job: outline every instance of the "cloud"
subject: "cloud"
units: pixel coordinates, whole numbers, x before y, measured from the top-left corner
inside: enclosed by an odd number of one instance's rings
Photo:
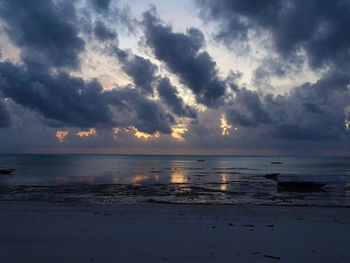
[[[170,133],[170,125],[175,122],[170,114],[163,113],[163,111],[156,101],[150,100],[144,96],[138,90],[127,87],[122,87],[107,91],[104,91],[100,83],[96,80],[87,82],[80,78],[73,77],[66,73],[60,73],[54,74],[49,72],[40,64],[32,64],[16,65],[10,62],[0,62],[0,87],[5,97],[11,98],[15,102],[25,107],[40,113],[48,120],[47,124],[52,127],[69,126],[88,128],[89,127],[106,127],[104,128],[135,126],[138,130],[152,134],[158,131],[166,133]]]
[[[107,11],[109,9],[111,2],[111,0],[91,0],[92,3],[95,8],[99,11]]]
[[[101,41],[115,40],[117,38],[117,34],[113,31],[106,27],[106,26],[103,22],[99,21],[97,21],[95,25],[94,32],[96,38]]]
[[[155,101],[148,99],[136,89],[126,87],[122,89],[115,89],[111,91],[106,91],[108,103],[116,107],[116,109],[119,113],[118,116],[118,120],[121,125],[125,127],[132,125],[140,131],[145,133],[152,134],[156,133],[158,131],[163,133],[170,134],[171,130],[170,126],[176,123],[171,114],[164,112],[164,109]]]
[[[122,65],[122,69],[133,79],[134,84],[144,92],[149,95],[153,95],[153,82],[155,81],[156,77],[157,70],[157,66],[155,65],[148,59],[134,54],[130,51],[124,51],[116,47],[115,47],[113,51],[117,56]]]
[[[134,18],[132,16],[130,10],[130,6],[127,4],[121,5],[121,1],[101,0],[89,0],[90,5],[85,5],[86,8],[82,11],[88,13],[94,17],[98,16],[97,17],[113,27],[114,28],[117,26],[123,26],[118,29],[126,30],[125,31],[134,35],[135,35],[138,30],[138,26],[139,22]],[[92,21],[88,21],[89,24]]]
[[[51,0],[44,1],[30,0],[14,0],[12,1],[2,1],[0,4],[0,16],[6,24],[5,29],[11,41],[20,48],[22,57],[29,59],[40,60],[50,67],[64,67],[78,70],[80,63],[79,55],[85,50],[85,41],[79,35],[79,31],[76,25],[76,9],[71,1],[61,1],[58,3]]]
[[[118,58],[122,65],[122,69],[132,78],[136,88],[146,95],[154,95],[154,87],[156,86],[159,95],[161,99],[168,108],[179,117],[183,117],[196,118],[196,113],[194,109],[189,106],[184,104],[184,102],[181,97],[178,96],[178,92],[176,87],[172,86],[169,79],[166,77],[162,77],[157,74],[158,68],[155,64],[152,63],[149,59],[133,54],[130,50],[126,51],[120,49],[116,47],[113,48],[113,53],[117,55]]]
[[[256,136],[268,136],[289,140],[340,140],[349,135],[345,132],[344,117],[344,109],[348,106],[349,90],[350,77],[346,69],[349,65],[350,53],[348,52],[350,44],[350,35],[346,33],[350,28],[350,5],[348,1],[304,1],[274,0],[270,1],[218,0],[214,1],[204,0],[197,0],[201,13],[201,18],[207,22],[214,21],[217,25],[216,38],[224,42],[228,48],[234,50],[236,46],[245,43],[249,45],[257,45],[257,49],[266,49],[267,53],[264,58],[260,59],[260,64],[253,72],[253,84],[259,87],[273,89],[271,82],[271,77],[281,78],[295,75],[302,70],[304,63],[308,63],[310,69],[315,71],[322,77],[314,83],[305,83],[290,90],[287,94],[276,96],[266,93],[259,92],[236,86],[233,90],[235,94],[227,107],[227,120],[234,125],[260,131]],[[251,56],[248,50],[244,55]]]
[[[245,89],[246,88],[242,88],[236,90],[234,103],[233,101],[233,105],[228,112],[228,117],[230,121],[236,125],[242,126],[253,127],[258,125],[262,123],[269,123],[271,122],[269,114],[265,110],[260,100],[260,98],[257,92]]]
[[[274,50],[282,57],[290,62],[299,57],[300,52],[304,52],[307,59],[311,67],[315,69],[330,65],[338,67],[338,70],[345,66],[349,66],[350,54],[347,49],[350,45],[350,35],[347,33],[350,29],[350,5],[349,1],[326,1],[312,0],[308,1],[296,0],[277,0],[265,1],[255,0],[251,1],[239,0],[196,0],[201,8],[201,17],[208,21],[214,21],[218,22],[218,29],[217,38],[224,41],[227,45],[232,47],[234,43],[251,40],[251,36],[257,35],[264,36],[268,36],[272,43]]]
[[[313,84],[307,82],[300,86],[292,89],[288,94],[275,96],[269,94],[265,95],[254,91],[247,90],[243,88],[236,91],[236,97],[227,111],[227,118],[229,122],[236,126],[247,127],[253,127],[271,136],[288,140],[338,140],[347,135],[344,122],[345,117],[344,110],[349,102],[350,92],[347,86],[350,82],[350,77],[341,73],[333,72],[326,75]]]
[[[347,3],[339,2],[330,3],[320,2],[319,7],[312,1],[199,1],[202,12],[208,20],[215,20],[219,24],[217,38],[222,40],[231,48],[239,42],[246,42],[257,45],[256,36],[272,39],[265,58],[259,58],[260,64],[253,72],[253,85],[274,89],[270,80],[274,77],[290,77],[292,73],[304,70],[302,66],[307,60],[320,78],[312,83],[306,82],[293,88],[283,95],[274,95],[267,92],[252,90],[240,85],[242,73],[231,73],[227,76],[221,76],[215,61],[206,50],[205,29],[189,28],[183,32],[178,32],[171,26],[164,23],[153,9],[143,14],[142,21],[138,23],[131,17],[127,8],[122,9],[110,1],[54,1],[15,0],[0,2],[1,25],[20,54],[19,58],[9,62],[6,55],[0,62],[0,149],[6,151],[53,149],[70,151],[102,149],[121,152],[125,149],[150,153],[164,149],[169,153],[214,153],[256,153],[260,150],[290,149],[298,151],[302,146],[314,150],[349,146],[350,134],[346,129],[344,109],[350,100],[348,65],[348,34],[340,35],[335,31],[347,32]],[[117,85],[114,81],[125,76],[111,77],[109,89],[104,89],[101,83],[106,83],[105,79],[91,79],[88,72],[100,66],[93,76],[97,76],[107,66],[107,73],[119,71],[119,67],[130,77],[132,85]],[[131,37],[140,37],[136,34],[125,37],[119,30],[129,29],[136,26],[144,31],[137,55],[133,49],[119,48],[118,35],[122,44],[127,45]],[[180,90],[184,87],[193,93],[197,105],[187,105]],[[140,141],[134,133],[142,134],[149,139]],[[159,63],[167,67],[164,71],[158,68]],[[195,111],[198,106],[206,111]],[[224,135],[220,126],[226,127]],[[303,20],[306,14],[311,20]],[[222,123],[223,118],[227,120],[227,125]],[[149,58],[140,54],[151,54]],[[21,147],[13,146],[12,141]],[[320,54],[323,47],[324,57]],[[339,11],[339,17],[333,14]]]
[[[157,86],[158,93],[160,97],[164,102],[167,105],[171,108],[172,112],[173,112],[180,117],[183,117],[196,118],[196,112],[193,108],[189,106],[184,104],[184,102],[181,97],[179,97],[176,87],[172,86],[169,79],[165,77],[159,79]]]
[[[207,52],[201,50],[204,46],[205,42],[203,34],[200,30],[193,28],[188,29],[186,34],[180,33],[174,33],[170,26],[164,26],[157,16],[156,11],[153,9],[143,14],[143,20],[146,42],[152,49],[157,59],[163,61],[171,71],[179,77],[180,81],[188,87],[194,94],[197,102],[201,103],[209,107],[217,106],[223,99],[225,92],[225,83],[218,77],[218,73],[216,68],[216,64]]]
[[[0,96],[0,128],[2,128],[10,126],[10,116],[6,106],[2,98]]]
[[[59,73],[55,76],[49,72],[41,65],[31,63],[23,65],[16,65],[10,62],[0,62],[1,89],[5,96],[11,98],[17,103],[24,106],[41,113],[45,118],[57,121],[63,124],[81,127],[88,127],[96,125],[113,125],[112,117],[107,105],[104,102],[103,94],[101,85],[95,80],[87,82],[80,78],[75,78],[70,76],[66,73]]]

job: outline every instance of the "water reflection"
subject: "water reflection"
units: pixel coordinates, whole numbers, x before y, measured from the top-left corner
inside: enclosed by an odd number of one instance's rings
[[[219,157],[153,156],[116,156],[88,155],[84,156],[76,155],[57,156],[53,155],[0,155],[0,163],[17,169],[13,175],[0,177],[0,185],[8,185],[12,186],[25,185],[57,186],[62,187],[81,184],[88,184],[102,188],[104,193],[105,188],[115,189],[115,196],[122,194],[127,195],[135,195],[135,189],[139,189],[140,197],[147,188],[146,194],[152,193],[152,199],[163,198],[167,200],[191,200],[195,198],[199,200],[215,202],[221,200],[239,203],[243,200],[254,202],[269,201],[280,197],[288,201],[293,197],[292,202],[306,202],[310,200],[315,203],[320,202],[329,203],[333,202],[339,204],[350,203],[350,159],[338,158],[321,159],[299,158],[285,158],[283,166],[271,166],[272,157]],[[322,194],[313,194],[309,199],[297,200],[291,194],[278,195],[275,182],[265,179],[264,174],[275,172],[281,173],[281,180],[329,181],[334,184],[329,184],[327,190],[330,194],[326,197]],[[198,163],[198,159],[206,160]]]
[[[63,176],[57,176],[55,179],[56,183],[61,184],[65,184],[69,182],[68,178]]]
[[[96,181],[96,177],[94,176],[81,176],[83,177],[78,177],[77,180],[78,183],[90,184],[94,184]]]
[[[170,178],[170,182],[174,184],[185,184],[189,181],[188,180],[185,174],[181,172],[172,172]]]
[[[228,186],[229,176],[226,174],[222,174],[221,177],[221,181],[220,190],[225,191],[227,190]]]
[[[146,175],[135,175],[137,176],[133,176],[131,179],[131,183],[135,184],[138,183],[146,181],[150,179],[150,176]]]

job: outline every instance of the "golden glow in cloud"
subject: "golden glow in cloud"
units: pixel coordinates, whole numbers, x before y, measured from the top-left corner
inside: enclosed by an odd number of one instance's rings
[[[347,106],[345,109],[345,126],[347,130],[350,130],[350,122],[349,118],[350,112],[350,106]]]
[[[75,134],[78,135],[80,137],[88,137],[92,135],[96,135],[94,136],[98,135],[96,133],[96,129],[94,128],[90,128],[89,131],[80,131]]]
[[[57,137],[60,143],[63,143],[65,138],[68,134],[70,132],[66,131],[61,130],[57,131],[55,136]]]
[[[221,122],[221,126],[220,126],[222,129],[222,136],[229,135],[230,132],[229,132],[232,127],[232,126],[228,124],[225,116],[223,114],[220,120]],[[237,130],[237,128],[234,129]]]
[[[114,128],[112,129],[113,131],[113,139],[116,140],[117,140],[117,134],[119,133],[119,129],[118,128]]]
[[[173,127],[172,130],[172,134],[171,134],[173,138],[178,139],[176,140],[184,141],[183,135],[188,131],[187,128],[179,127]]]
[[[146,133],[141,132],[139,131],[134,127],[131,128],[133,129],[135,133],[134,134],[138,139],[142,139],[146,140],[150,138],[157,138],[161,135],[159,134],[161,133],[157,132],[153,135]]]

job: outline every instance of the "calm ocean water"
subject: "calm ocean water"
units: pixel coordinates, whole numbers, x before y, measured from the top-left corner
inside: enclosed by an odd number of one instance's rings
[[[0,154],[0,168],[16,168],[15,172],[10,175],[0,175],[0,200],[7,200],[82,201],[93,202],[121,203],[158,201],[159,202],[192,203],[264,204],[273,205],[307,205],[350,206],[350,157],[285,157],[221,156],[173,156],[129,155],[47,155],[25,154]],[[301,192],[278,192],[275,182],[264,177],[267,173],[280,173],[280,181],[303,181],[328,182],[325,188],[319,191],[305,193]],[[270,164],[280,160],[283,164]]]

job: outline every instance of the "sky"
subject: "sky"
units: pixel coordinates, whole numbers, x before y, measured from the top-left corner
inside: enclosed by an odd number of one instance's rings
[[[176,1],[152,0],[0,0],[0,153],[79,153],[130,154],[200,154],[245,155],[350,155],[350,0],[268,0],[180,0]]]

